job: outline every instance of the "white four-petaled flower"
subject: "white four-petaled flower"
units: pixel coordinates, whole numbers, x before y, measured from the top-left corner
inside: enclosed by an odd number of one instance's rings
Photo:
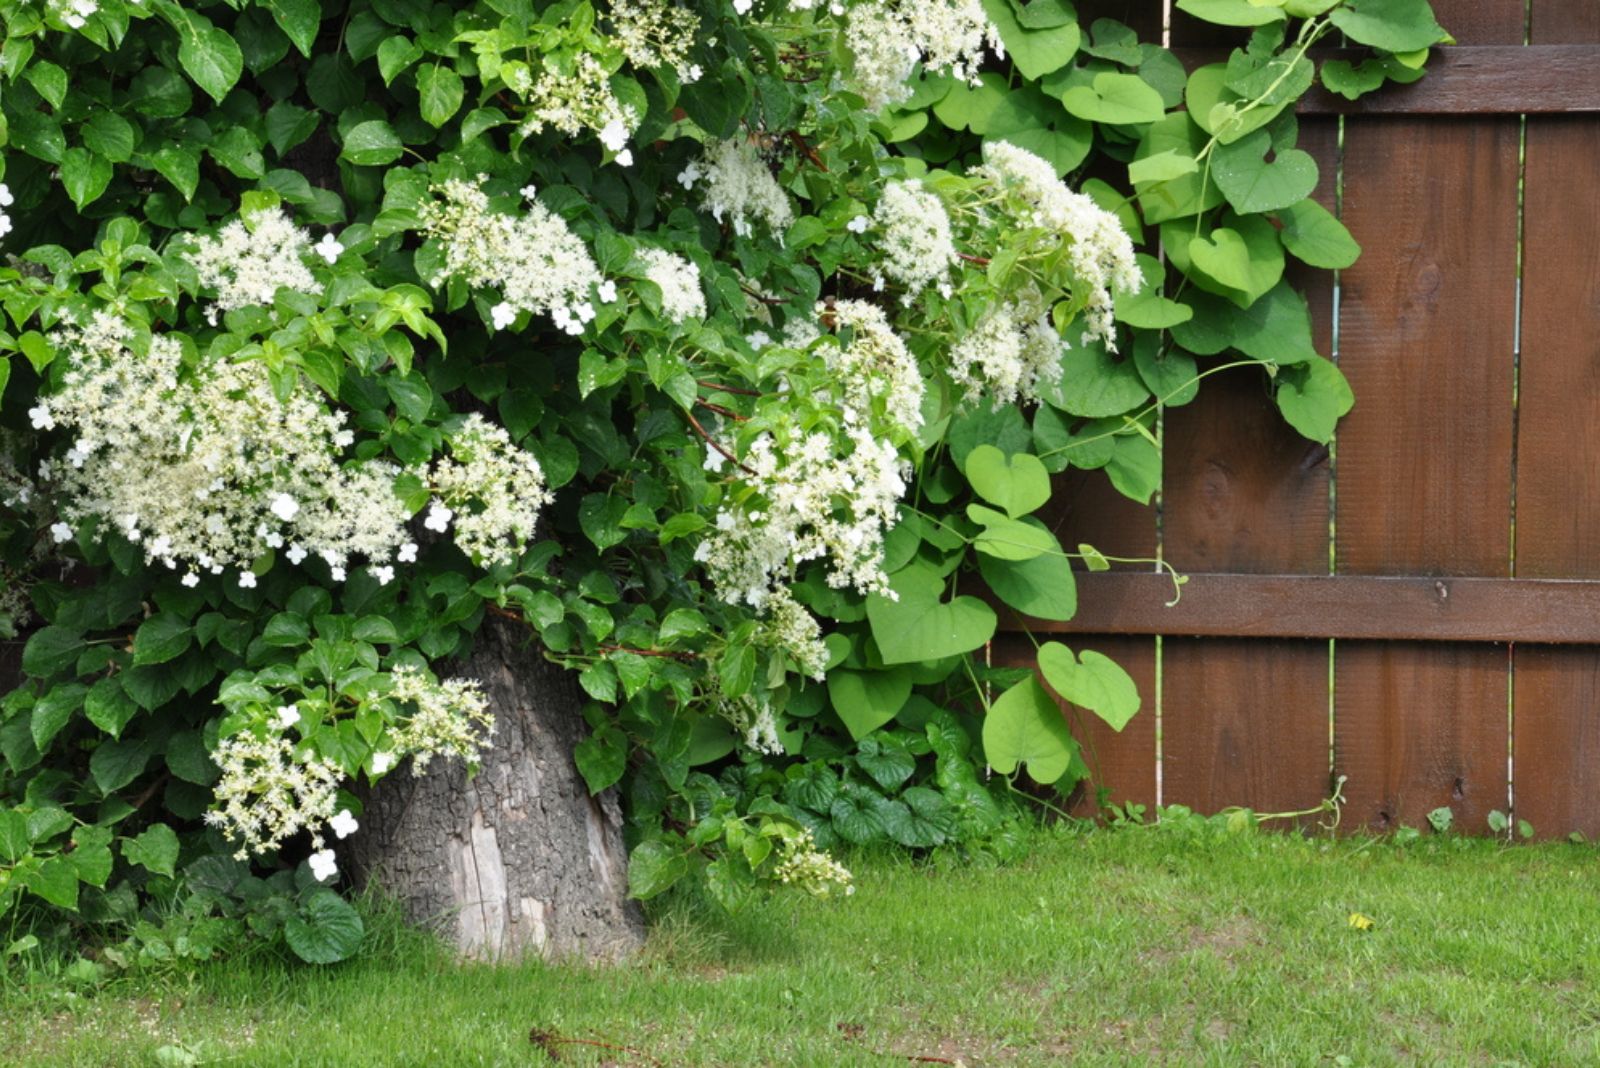
[[[325,234],[313,249],[321,257],[330,265],[337,261],[338,258],[346,249],[335,237],[331,231]]]
[[[329,826],[338,839],[343,839],[356,832],[359,828],[359,823],[348,809],[343,809],[329,821]]]
[[[332,849],[324,849],[312,854],[308,859],[311,872],[314,878],[319,882],[326,881],[337,873],[337,863]]]

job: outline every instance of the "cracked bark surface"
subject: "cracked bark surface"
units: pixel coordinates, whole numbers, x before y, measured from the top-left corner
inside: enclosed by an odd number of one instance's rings
[[[570,674],[545,660],[514,625],[491,615],[478,632],[474,652],[457,673],[481,680],[497,721],[494,737],[477,775],[469,781],[460,762],[433,761],[421,778],[401,766],[367,794],[361,831],[351,840],[350,860],[358,878],[402,902],[413,921],[434,927],[466,956],[495,960],[532,954],[550,957],[616,958],[639,946],[644,929],[637,904],[627,899],[626,856],[621,834],[621,812],[613,790],[592,798],[572,760],[573,747],[586,735],[580,694]]]

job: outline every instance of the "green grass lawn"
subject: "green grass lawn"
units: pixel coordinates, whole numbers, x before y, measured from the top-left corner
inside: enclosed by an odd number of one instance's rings
[[[455,966],[424,940],[389,927],[372,951],[353,963],[319,970],[258,956],[158,980],[127,980],[85,998],[14,989],[0,1003],[0,1062],[23,1065],[534,1065],[554,1063],[529,1032],[613,1045],[555,1044],[561,1065],[888,1065],[932,1058],[972,1065],[1600,1065],[1600,852],[1566,843],[1522,848],[1431,837],[1405,846],[1370,840],[1329,841],[1147,829],[1041,835],[1028,861],[1010,867],[937,870],[893,858],[856,858],[858,894],[833,902],[778,895],[730,919],[679,909],[658,917],[647,952],[625,967]],[[1352,911],[1375,921],[1365,932],[1350,925]]]

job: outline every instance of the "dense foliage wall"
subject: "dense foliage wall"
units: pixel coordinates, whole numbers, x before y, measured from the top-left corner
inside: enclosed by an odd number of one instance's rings
[[[0,906],[58,933],[96,932],[111,962],[209,951],[248,928],[320,961],[352,951],[360,922],[335,892],[340,838],[360,831],[352,784],[477,758],[492,741],[492,714],[473,680],[444,677],[488,613],[514,618],[592,697],[577,764],[594,791],[623,783],[633,835],[633,890],[646,897],[693,872],[729,904],[765,878],[830,893],[849,879],[826,851],[839,841],[1004,854],[1015,848],[1014,776],[1070,790],[1083,765],[1051,697],[1037,679],[984,666],[997,601],[1035,619],[1073,614],[1073,566],[1105,567],[1115,547],[1063,546],[1036,516],[1066,466],[1101,470],[1126,495],[1146,502],[1160,482],[1156,416],[1223,368],[1268,376],[1286,419],[1321,440],[1352,401],[1338,368],[1313,350],[1304,298],[1283,280],[1286,255],[1319,267],[1347,266],[1359,249],[1336,219],[1309,198],[1317,166],[1295,147],[1294,101],[1317,79],[1350,96],[1417,75],[1429,47],[1446,39],[1424,0],[1180,0],[1182,10],[1241,30],[1239,50],[1189,74],[1169,52],[1110,19],[1081,24],[1066,0],[575,2],[6,0],[0,60],[5,267],[1,268],[5,626],[22,641],[22,681],[0,708]],[[1107,658],[1045,643],[1038,668],[1057,693],[1121,726],[1140,705],[1129,677]],[[1332,32],[1375,50],[1369,61],[1312,63],[1309,47]]]

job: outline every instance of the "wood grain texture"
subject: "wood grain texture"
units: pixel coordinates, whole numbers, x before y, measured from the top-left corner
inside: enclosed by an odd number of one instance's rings
[[[1594,644],[1600,641],[1600,581],[1434,577],[1267,575],[1189,572],[1178,604],[1168,606],[1174,591],[1172,580],[1163,574],[1115,571],[1078,576],[1079,612],[1070,622],[1026,621],[1034,632],[1067,633],[1156,634],[1209,637],[1316,638],[1491,643]],[[1021,627],[1021,620],[1008,620],[1006,626]],[[997,605],[1004,619],[1010,610]]]
[[[1518,437],[1516,569],[1518,575],[1600,577],[1600,408],[1600,120],[1530,118],[1526,134],[1525,250]],[[1600,837],[1600,649],[1554,649],[1520,646],[1514,652],[1513,721],[1513,801],[1515,815],[1532,823],[1540,837],[1562,837],[1574,830]],[[1541,2],[1534,3],[1531,20],[1533,41],[1600,42],[1600,5]],[[1600,67],[1590,80],[1600,82]]]
[[[1451,807],[1457,825],[1467,833],[1480,833],[1490,810],[1508,809],[1507,649],[1453,645],[1419,646],[1402,642],[1372,643],[1340,642],[1335,655],[1335,773],[1347,775],[1344,830],[1391,831],[1402,825],[1425,827],[1427,813],[1438,807]]]
[[[1388,84],[1353,101],[1315,86],[1297,105],[1298,112],[1314,114],[1491,114],[1600,112],[1600,46],[1581,44],[1526,47],[1519,45],[1472,45],[1440,48],[1430,58],[1425,77],[1409,85]],[[1352,58],[1366,58],[1365,54],[1351,53]]]
[[[1219,640],[1165,641],[1163,648],[1163,800],[1209,814],[1234,804],[1270,812],[1311,807],[1327,794],[1329,782],[1328,685],[1327,645],[1318,643]]]

